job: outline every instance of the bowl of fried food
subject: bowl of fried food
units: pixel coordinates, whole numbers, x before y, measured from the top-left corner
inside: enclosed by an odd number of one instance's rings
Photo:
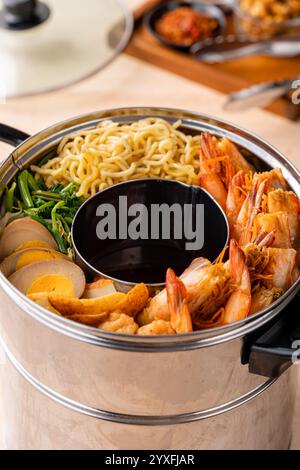
[[[213,5],[188,2],[169,2],[161,5],[152,10],[144,19],[145,25],[149,32],[164,45],[174,48],[183,52],[189,53],[192,46],[197,43],[216,37],[222,34],[226,27],[226,18],[221,9]]]
[[[287,1],[277,0],[237,0],[235,7],[235,26],[238,33],[246,35],[250,39],[254,40],[258,39],[269,39],[276,36],[287,35],[298,35],[300,32],[300,0],[291,0]]]

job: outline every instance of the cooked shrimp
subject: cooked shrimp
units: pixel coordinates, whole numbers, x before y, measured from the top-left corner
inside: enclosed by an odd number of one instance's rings
[[[283,211],[287,213],[289,221],[290,234],[291,240],[293,247],[297,243],[300,233],[300,201],[294,193],[290,191],[285,191],[281,189],[277,189],[268,193],[267,200],[267,207],[269,213],[275,213]]]
[[[217,139],[207,132],[201,135],[200,148],[200,166],[201,170],[200,177],[200,186],[209,192],[214,197],[224,210],[226,209],[227,189],[222,179],[222,167],[218,150],[218,146]]]
[[[272,245],[275,238],[275,234],[274,231],[268,234],[264,232],[259,233],[259,234],[253,243],[248,244],[247,246],[243,247],[243,251],[245,255],[246,259],[246,264],[248,268],[251,279],[251,281],[255,281],[260,278],[262,278],[262,274],[267,266],[269,262],[269,254],[267,248]]]
[[[268,180],[268,184],[267,189],[268,191],[272,191],[278,189],[287,190],[287,184],[280,168],[276,168],[272,170],[260,173],[256,173],[253,178],[253,183],[257,183],[259,184],[266,180]]]
[[[265,247],[261,247],[252,243],[243,248],[246,259],[246,264],[248,268],[250,275],[252,281],[257,280],[258,276],[262,274],[266,268],[269,262],[269,256],[268,251]]]
[[[239,214],[247,196],[245,189],[246,184],[247,172],[243,171],[239,171],[233,178],[229,185],[228,193],[226,203],[226,214],[230,228],[231,234],[231,238],[236,238],[237,235],[235,229],[235,225]]]
[[[187,301],[189,310],[192,316],[193,323],[196,328],[198,327],[198,323],[203,321],[210,320],[212,316],[226,301],[231,293],[231,278],[229,266],[229,263],[219,263],[208,268],[204,277],[199,283],[188,290],[188,294]]]
[[[276,248],[291,248],[292,244],[290,232],[289,218],[287,213],[283,212],[278,212],[269,214],[261,213],[257,215],[254,220],[254,233],[260,232],[262,231],[268,233],[274,232],[275,236],[272,246]]]
[[[199,329],[204,329],[229,324],[244,319],[249,315],[251,304],[251,284],[249,272],[245,260],[245,256],[235,240],[231,240],[230,247],[230,267],[232,287],[232,292],[227,301],[224,297],[223,303],[224,307],[219,308],[210,318],[204,318],[200,319],[197,325]]]
[[[219,150],[221,154],[228,156],[235,169],[235,172],[238,172],[242,170],[253,172],[254,170],[253,166],[246,161],[246,160],[240,152],[235,144],[225,137],[220,140],[219,145]]]
[[[98,328],[102,330],[132,335],[136,334],[138,329],[138,325],[137,325],[132,317],[127,315],[120,312],[113,312],[108,316],[107,320],[99,325]]]
[[[261,311],[268,307],[284,293],[282,289],[273,288],[269,289],[263,286],[259,286],[256,290],[252,295],[252,300],[251,304],[250,315],[252,315]]]
[[[168,305],[170,313],[171,324],[176,333],[182,334],[185,333],[189,333],[193,331],[191,316],[187,304],[187,294],[186,289],[182,281],[178,278],[176,276],[173,270],[168,269],[166,277],[166,283],[167,297]]]
[[[273,246],[272,245],[275,239],[275,231],[272,231],[268,233],[266,232],[260,231],[262,232],[259,232],[253,242],[256,245],[262,247],[266,246],[267,247]]]
[[[193,262],[189,268],[184,272],[181,279],[184,283],[187,290],[187,304],[192,317],[193,324],[197,327],[197,322],[203,319],[210,318],[212,314],[216,312],[231,293],[229,261],[225,263],[222,261],[224,253],[222,253],[219,260],[214,264],[202,261],[202,269],[197,269],[197,263],[199,267],[200,260]]]
[[[180,278],[184,284],[187,292],[187,305],[193,320],[193,324],[197,327],[198,322],[210,317],[219,309],[229,296],[231,292],[229,263],[218,262],[213,265],[207,260],[200,258],[193,262]],[[155,320],[159,320],[170,321],[170,313],[167,301],[167,293],[165,289],[152,299],[143,313],[137,319],[140,324],[150,323]]]
[[[297,278],[298,274],[298,269],[296,265],[297,251],[293,249],[272,248],[268,248],[269,261],[264,272],[266,278],[262,282],[264,286],[270,289],[274,288],[283,289],[284,291],[288,290]]]
[[[200,182],[200,186],[207,190],[219,203],[225,211],[226,207],[227,195],[230,184],[233,178],[239,171],[252,172],[253,168],[242,155],[236,146],[236,145],[226,138],[222,138],[219,142],[216,137],[211,135],[208,131],[202,134],[200,144],[200,165],[201,169]]]
[[[167,302],[167,293],[166,288],[159,293],[151,299],[149,305],[137,318],[138,323],[141,325],[145,325],[150,323],[155,320],[159,320],[170,321],[170,314]],[[212,266],[211,262],[206,259],[202,258],[198,258],[192,262],[190,266],[186,269],[180,278],[184,283],[188,291],[195,285],[201,282],[202,279],[206,277],[207,269]]]
[[[139,328],[137,334],[140,335],[172,335],[176,333],[174,329],[172,327],[171,322],[160,320],[156,320],[151,323],[146,325]]]
[[[266,190],[268,184],[268,180],[266,179],[261,182],[255,182],[251,191],[247,197],[244,203],[238,216],[236,226],[235,224],[235,229],[238,235],[239,246],[244,246],[251,242],[254,236],[254,220],[260,209],[262,202],[263,196]]]
[[[248,268],[245,261],[245,256],[235,240],[231,240],[230,249],[230,267],[232,279],[234,285],[234,289],[225,306],[222,322],[225,324],[229,324],[244,319],[249,315],[251,304],[251,282]]]

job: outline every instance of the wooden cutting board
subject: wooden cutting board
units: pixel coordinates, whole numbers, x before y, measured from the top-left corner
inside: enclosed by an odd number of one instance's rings
[[[191,56],[177,51],[163,45],[149,33],[143,22],[144,15],[159,4],[167,0],[147,0],[135,10],[135,32],[125,52],[131,55],[182,76],[213,88],[223,93],[228,94],[261,82],[291,78],[292,79],[300,75],[300,57],[289,59],[282,59],[260,56],[244,58],[219,64],[210,65],[199,62]],[[300,105],[295,105],[287,98],[281,98],[266,108],[275,113],[293,120],[300,118]],[[228,34],[233,32],[233,20],[232,15],[228,15]]]

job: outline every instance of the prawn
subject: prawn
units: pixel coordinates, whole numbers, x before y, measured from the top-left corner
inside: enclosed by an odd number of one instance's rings
[[[233,178],[238,172],[243,171],[253,173],[253,167],[246,160],[240,152],[235,144],[226,138],[222,138],[219,142],[214,135],[213,137],[208,131],[202,134],[200,142],[200,165],[201,169],[200,176],[200,186],[207,190],[218,202],[225,211],[229,186]]]
[[[284,212],[287,214],[289,225],[291,242],[293,247],[297,243],[299,238],[300,232],[300,200],[293,192],[289,191],[285,191],[281,189],[277,189],[272,191],[268,193],[267,200],[267,205],[268,213],[273,213]]]
[[[268,180],[268,188],[267,188],[269,192],[278,189],[287,190],[287,184],[284,177],[281,169],[280,168],[276,168],[269,171],[264,172],[260,173],[255,173],[253,178],[253,182],[259,184],[266,180]]]
[[[237,221],[235,227],[236,232],[238,236],[239,245],[244,246],[251,242],[254,236],[254,221],[255,217],[258,213],[261,207],[263,196],[266,190],[268,184],[268,180],[266,179],[261,182],[256,181],[253,186],[251,191],[246,198],[238,216]]]
[[[147,325],[140,327],[138,331],[138,335],[153,335],[176,334],[192,333],[193,329],[192,320],[187,304],[186,298],[187,296],[186,289],[182,281],[177,277],[173,270],[168,269],[166,276],[166,281],[167,303],[169,311],[170,321],[156,320]]]
[[[231,238],[236,238],[235,227],[236,221],[246,199],[247,193],[244,189],[246,185],[246,179],[248,175],[246,171],[239,171],[233,178],[229,185],[229,187],[226,202],[226,214],[230,228],[231,234]]]
[[[219,260],[214,264],[202,258],[194,260],[188,269],[182,275],[180,279],[185,286],[187,295],[186,299],[188,308],[193,320],[193,324],[197,327],[198,322],[204,318],[208,318],[219,309],[231,293],[230,286],[230,274],[229,263],[222,263],[222,255]],[[138,319],[139,324],[151,323],[155,320],[159,320],[170,321],[170,312],[168,307],[167,294],[166,288],[153,298],[151,300],[148,306]]]
[[[234,167],[236,173],[242,170],[248,172],[254,172],[253,166],[249,163],[247,161],[238,149],[238,147],[231,141],[224,136],[219,143],[219,149],[220,153],[229,157],[231,163]]]
[[[268,233],[272,232],[275,234],[273,243],[273,247],[278,248],[291,248],[292,244],[290,230],[289,218],[287,212],[278,212],[276,213],[261,213],[257,215],[254,220],[254,233],[262,231]]]
[[[231,240],[230,247],[230,267],[233,285],[234,285],[234,289],[225,306],[222,318],[223,324],[229,324],[246,318],[249,314],[251,306],[251,284],[249,271],[245,259],[245,255],[235,240]]]
[[[170,321],[170,313],[168,308],[167,299],[167,293],[166,288],[152,298],[147,308],[139,315],[137,319],[139,324],[143,326],[152,322],[155,320],[159,320]],[[188,268],[184,272],[180,278],[184,283],[188,291],[195,285],[201,282],[202,279],[204,279],[208,270],[212,265],[212,263],[206,259],[202,258],[199,258],[194,260]]]
[[[190,313],[187,304],[187,292],[185,287],[182,281],[177,277],[172,269],[168,269],[166,277],[166,284],[168,305],[170,313],[171,324],[176,333],[189,333],[193,331],[192,321]]]
[[[289,289],[299,276],[299,272],[298,270],[296,261],[297,257],[297,251],[293,249],[275,248],[272,247],[267,249],[268,253],[269,261],[264,271],[264,275],[266,275],[266,277],[262,282],[264,286],[270,289],[274,288],[281,289],[285,292],[285,291]]]
[[[249,314],[251,306],[251,284],[249,271],[245,261],[245,255],[234,239],[230,242],[230,267],[232,287],[232,292],[228,299],[224,304],[225,306],[218,309],[210,319],[200,321],[198,325],[199,329],[205,329],[219,326],[223,326],[246,318]]]
[[[252,300],[251,304],[250,315],[260,312],[268,307],[283,294],[283,289],[271,288],[269,289],[263,286],[259,285],[258,287],[252,295]]]
[[[202,134],[200,142],[200,166],[201,170],[200,175],[200,186],[211,194],[225,211],[226,207],[227,189],[222,179],[222,172],[223,170],[217,144],[217,139],[211,136],[211,134],[206,132],[207,133]]]

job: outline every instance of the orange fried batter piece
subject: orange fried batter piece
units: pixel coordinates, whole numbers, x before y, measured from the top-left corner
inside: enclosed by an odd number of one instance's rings
[[[134,317],[144,309],[149,299],[149,293],[147,288],[143,283],[134,287],[128,294],[116,293],[93,299],[76,299],[50,294],[49,297],[50,304],[59,312],[64,316],[76,321],[90,325],[91,324],[99,324],[104,321],[110,313],[117,312],[133,317]]]

